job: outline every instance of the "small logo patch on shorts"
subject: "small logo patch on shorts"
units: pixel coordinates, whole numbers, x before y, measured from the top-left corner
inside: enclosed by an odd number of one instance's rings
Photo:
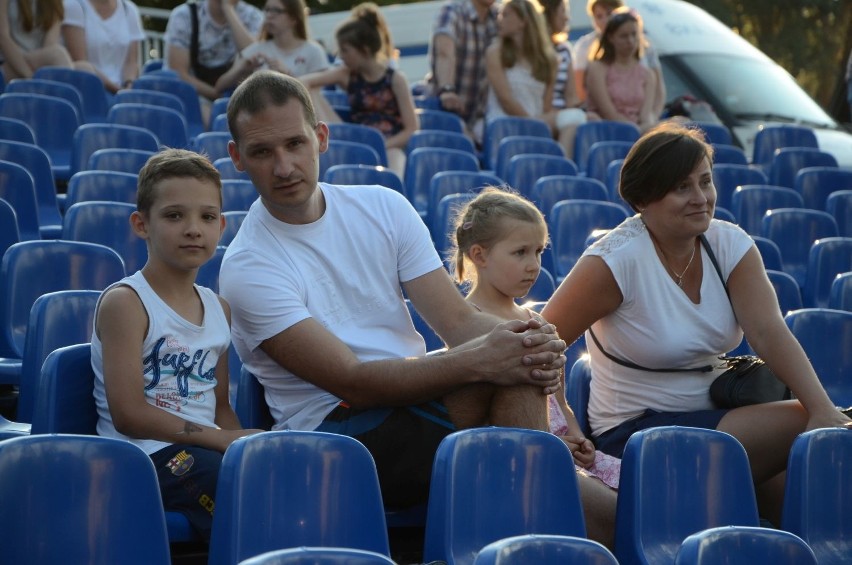
[[[180,476],[189,471],[194,463],[194,457],[183,450],[170,460],[167,464],[168,467],[175,476]]]

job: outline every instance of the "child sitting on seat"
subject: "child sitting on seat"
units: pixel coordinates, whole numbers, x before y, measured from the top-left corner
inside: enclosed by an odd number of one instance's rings
[[[548,242],[548,231],[543,215],[532,203],[516,194],[489,186],[459,212],[455,224],[455,249],[450,253],[457,282],[470,284],[467,299],[476,309],[507,320],[526,320],[539,316],[535,312],[516,303],[515,299],[524,297],[536,281],[541,269],[541,255]],[[617,489],[620,469],[620,460],[597,451],[591,441],[586,438],[565,398],[563,373],[563,389],[549,397],[548,405],[551,432],[559,436],[571,450],[576,465],[599,479],[612,488]],[[472,266],[472,271],[467,270],[466,266]]]
[[[230,311],[227,303],[209,289],[195,285],[198,269],[214,254],[223,226],[220,174],[205,157],[187,150],[167,149],[151,157],[138,175],[137,210],[129,217],[133,231],[147,242],[148,259],[143,269],[105,289],[99,301],[92,340],[92,365],[96,376],[94,392],[99,416],[97,427],[98,435],[129,440],[147,452],[155,464],[165,510],[183,513],[202,538],[209,540],[219,468],[223,453],[233,440],[262,430],[243,430],[229,403],[228,350],[230,339]]]

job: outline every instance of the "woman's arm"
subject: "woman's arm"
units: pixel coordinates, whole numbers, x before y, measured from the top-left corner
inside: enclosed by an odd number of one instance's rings
[[[337,85],[345,89],[348,85],[350,69],[344,65],[340,65],[327,70],[311,73],[298,77],[301,82],[309,89],[319,88],[330,85]]]
[[[411,136],[419,127],[419,119],[417,116],[409,84],[405,76],[399,71],[395,71],[393,75],[392,87],[400,112],[403,129],[385,140],[386,148],[399,148],[404,149]]]
[[[122,66],[121,79],[121,84],[117,86],[116,91],[121,88],[128,88],[133,81],[139,77],[141,69],[140,56],[140,41],[132,41],[128,46],[128,51]]]
[[[809,413],[808,429],[849,424],[849,420],[838,411],[820,383],[814,370],[801,346],[787,327],[782,316],[774,290],[767,276],[757,248],[752,246],[730,274],[727,282],[735,314],[751,347],[769,366],[778,378],[788,386]]]
[[[608,68],[606,64],[600,61],[592,61],[589,64],[586,76],[586,81],[588,89],[588,96],[591,104],[603,119],[608,120],[634,123],[633,121],[620,113],[615,107],[610,96],[606,83],[606,75]]]
[[[525,110],[517,101],[514,97],[511,87],[500,59],[500,55],[501,49],[499,43],[495,42],[490,45],[486,51],[486,65],[487,77],[491,87],[500,105],[505,113],[510,116],[514,116],[529,117]]]
[[[655,114],[654,108],[656,103],[657,81],[657,77],[654,71],[643,66],[644,72],[644,97],[642,106],[640,110],[638,126],[643,133],[648,130],[658,123],[659,114]]]
[[[252,58],[245,57],[238,53],[233,63],[229,69],[218,78],[214,86],[215,91],[218,97],[224,92],[235,85],[254,71],[256,66]]]

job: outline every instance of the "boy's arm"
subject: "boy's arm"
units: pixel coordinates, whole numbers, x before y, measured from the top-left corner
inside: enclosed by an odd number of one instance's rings
[[[190,422],[150,404],[145,400],[142,359],[142,345],[148,325],[147,315],[136,293],[129,287],[121,286],[107,292],[103,297],[99,306],[95,329],[103,345],[103,369],[106,397],[115,428],[119,432],[132,438],[157,440],[166,442],[191,444],[224,452],[230,443],[236,439],[254,432],[253,430],[232,430],[218,429]]]

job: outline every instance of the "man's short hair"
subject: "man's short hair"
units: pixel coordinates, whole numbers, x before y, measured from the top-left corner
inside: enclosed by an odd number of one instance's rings
[[[238,86],[230,97],[227,110],[227,118],[229,130],[235,143],[239,143],[239,133],[236,126],[237,117],[242,112],[254,115],[271,105],[282,106],[295,97],[302,106],[306,122],[313,128],[317,123],[316,113],[309,92],[299,80],[279,72],[266,70],[254,72]]]

